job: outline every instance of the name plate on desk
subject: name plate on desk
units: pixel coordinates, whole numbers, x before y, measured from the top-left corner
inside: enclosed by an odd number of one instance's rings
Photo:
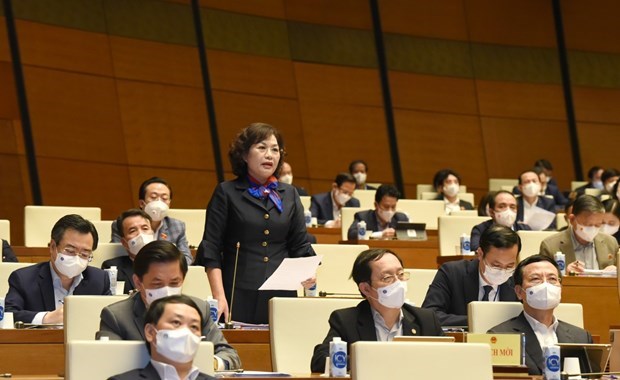
[[[466,335],[467,339],[467,343],[488,343],[491,347],[493,365],[505,365],[518,366],[522,364],[522,361],[524,349],[524,334],[491,334],[469,333]]]

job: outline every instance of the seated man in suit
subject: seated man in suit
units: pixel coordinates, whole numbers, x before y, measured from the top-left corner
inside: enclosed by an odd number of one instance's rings
[[[544,368],[543,347],[559,343],[592,343],[592,337],[586,330],[559,320],[553,315],[554,311],[561,299],[561,272],[557,264],[553,259],[540,255],[535,255],[526,258],[517,265],[514,276],[515,288],[516,295],[523,304],[523,311],[520,315],[498,325],[489,330],[489,333],[510,333],[525,334],[526,344],[526,364],[530,375],[541,375]]]
[[[517,199],[518,208],[517,213],[517,221],[529,224],[528,222],[535,214],[537,209],[542,209],[555,214],[555,203],[553,199],[543,196],[539,196],[541,189],[540,179],[537,173],[531,169],[522,173],[519,177],[518,188],[522,195],[522,196]],[[544,229],[555,230],[556,226],[555,217],[553,221]]]
[[[608,195],[612,198],[617,197],[613,190],[620,177],[620,170],[613,168],[609,169],[605,169],[601,175],[601,180],[603,184],[603,189],[601,195]]]
[[[111,295],[109,275],[102,270],[88,265],[98,244],[98,234],[93,224],[80,216],[72,214],[64,216],[56,222],[51,231],[51,240],[49,244],[50,261],[40,263],[16,270],[9,277],[9,290],[6,297],[6,311],[13,312],[15,321],[38,324],[47,323],[63,323],[63,310],[64,298],[69,295]]]
[[[395,230],[396,226],[399,221],[408,221],[408,217],[404,214],[396,211],[397,203],[400,195],[397,189],[391,185],[382,185],[376,190],[375,197],[375,210],[370,210],[357,212],[354,216],[354,220],[348,231],[348,240],[356,240],[358,237],[358,228],[357,226],[360,221],[366,222],[366,231],[373,231],[372,238],[390,238],[395,236]]]
[[[17,258],[15,254],[7,241],[3,239],[0,239],[2,242],[2,262],[18,262]]]
[[[349,173],[355,178],[356,184],[356,189],[367,190],[375,190],[376,188],[372,186],[367,185],[366,182],[367,178],[368,166],[366,162],[362,160],[355,160],[350,163],[349,168]]]
[[[353,264],[351,276],[358,286],[359,291],[365,299],[355,307],[337,310],[330,315],[329,321],[330,329],[323,342],[315,347],[311,363],[311,372],[324,372],[325,358],[329,356],[329,344],[336,336],[347,342],[350,352],[350,345],[358,341],[391,341],[396,336],[408,335],[433,336],[443,335],[441,327],[435,315],[431,310],[415,307],[405,303],[406,291],[406,282],[410,277],[409,272],[404,271],[401,259],[394,252],[384,249],[370,249],[360,253]]]
[[[147,307],[157,299],[170,295],[180,294],[185,277],[188,270],[188,265],[183,255],[175,245],[170,242],[158,240],[145,245],[135,257],[133,280],[138,291],[126,299],[110,305],[104,308],[101,313],[100,329],[97,336],[107,336],[111,339],[124,340],[145,340],[144,331],[138,327],[144,325],[144,319]],[[240,368],[241,364],[238,354],[228,343],[209,315],[209,308],[205,301],[191,297],[198,306],[202,314],[202,335],[214,343],[214,351],[217,362],[216,370],[235,369]]]
[[[144,319],[144,334],[146,338],[147,349],[151,357],[151,361],[145,368],[132,370],[109,378],[113,380],[156,379],[172,379],[215,380],[215,378],[200,372],[198,368],[193,365],[193,360],[197,352],[201,338],[202,315],[200,310],[190,297],[183,295],[174,295],[159,299],[153,302],[149,308]]]
[[[445,263],[440,267],[426,294],[422,307],[434,310],[443,326],[467,326],[468,303],[472,301],[516,301],[513,285],[512,276],[521,247],[521,242],[519,236],[509,228],[499,225],[493,225],[485,230],[481,236],[476,259],[453,261]]]
[[[475,251],[479,248],[480,237],[483,231],[493,225],[502,225],[510,228],[514,231],[525,230],[531,230],[531,228],[526,224],[516,221],[517,209],[517,201],[514,195],[507,191],[501,190],[494,193],[494,196],[490,198],[488,203],[489,207],[489,213],[492,219],[481,223],[473,227],[470,236],[470,247],[471,251]]]
[[[566,204],[570,201],[565,197],[556,185],[550,182],[547,172],[543,167],[535,166],[533,169],[534,172],[538,174],[540,182],[541,187],[539,195],[545,195],[552,196],[556,207],[556,211],[561,211]],[[513,194],[522,195],[518,185],[513,188]]]
[[[444,201],[446,214],[449,215],[452,211],[467,210],[473,210],[473,205],[466,201],[459,199],[458,195],[460,187],[460,176],[454,171],[450,169],[444,169],[437,172],[434,177],[433,182],[434,187],[439,194],[436,199]]]
[[[360,207],[360,201],[353,197],[356,184],[355,178],[350,173],[341,173],[336,176],[331,192],[322,193],[312,196],[310,209],[312,216],[317,218],[318,222],[328,228],[341,228],[340,208],[344,207]]]
[[[145,211],[151,218],[151,227],[155,234],[156,240],[165,240],[170,241],[175,244],[184,255],[189,265],[193,262],[193,257],[190,250],[186,235],[186,230],[185,223],[180,220],[168,217],[167,215],[172,199],[173,193],[171,187],[164,179],[157,177],[152,177],[142,183],[139,190],[139,208]],[[112,224],[112,243],[120,243],[122,237],[119,232],[119,227],[116,220]]]
[[[106,260],[102,264],[102,269],[107,269],[113,266],[117,267],[117,281],[125,281],[124,290],[124,294],[128,294],[136,288],[133,279],[133,262],[137,254],[143,246],[154,240],[154,235],[151,226],[151,218],[147,213],[140,209],[131,209],[122,213],[116,221],[117,225],[122,227],[118,230],[121,238],[121,244],[129,254]]]
[[[549,257],[553,258],[556,252],[560,251],[564,253],[567,273],[573,272],[580,273],[585,269],[602,269],[615,271],[615,257],[618,250],[618,243],[614,237],[603,233],[598,233],[603,221],[605,209],[599,199],[590,195],[583,195],[575,200],[572,212],[569,216],[569,228],[543,240],[540,247],[540,253]]]
[[[283,162],[279,172],[278,179],[280,182],[288,184],[294,186],[300,196],[307,196],[309,195],[304,188],[299,186],[293,185],[293,174],[291,165],[287,162]]]

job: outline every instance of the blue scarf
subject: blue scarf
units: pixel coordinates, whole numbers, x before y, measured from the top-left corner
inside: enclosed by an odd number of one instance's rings
[[[261,185],[259,182],[249,175],[248,174],[248,179],[250,186],[247,191],[255,198],[258,199],[264,199],[268,196],[274,204],[280,213],[282,213],[283,209],[282,201],[278,192],[277,193],[278,182],[277,178],[274,176],[269,177],[265,183]]]

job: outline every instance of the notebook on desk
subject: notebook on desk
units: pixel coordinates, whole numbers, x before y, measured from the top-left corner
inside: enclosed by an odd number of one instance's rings
[[[398,240],[427,240],[426,228],[426,224],[424,223],[398,222],[396,226],[396,236]]]

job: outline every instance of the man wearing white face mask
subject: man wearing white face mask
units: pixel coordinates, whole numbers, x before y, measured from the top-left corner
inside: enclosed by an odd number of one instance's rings
[[[78,215],[66,215],[57,221],[52,229],[49,247],[51,260],[13,271],[9,278],[9,290],[5,300],[7,312],[13,312],[15,321],[38,324],[45,323],[63,323],[63,310],[64,298],[69,295],[110,295],[110,283],[108,275],[102,270],[88,265],[98,244],[98,234],[92,223]]]
[[[151,227],[157,240],[165,240],[174,243],[185,256],[189,265],[193,262],[193,257],[190,250],[186,235],[186,227],[184,222],[180,220],[172,218],[167,215],[172,199],[173,193],[171,187],[164,179],[157,177],[152,177],[142,183],[139,190],[139,208],[145,211],[151,218]],[[112,224],[112,243],[120,243],[122,239],[116,219]]]
[[[602,269],[610,271],[616,271],[615,255],[618,250],[618,242],[611,236],[599,232],[605,213],[604,205],[595,197],[590,195],[583,195],[574,201],[572,212],[569,216],[569,228],[543,240],[540,247],[540,253],[549,257],[553,258],[556,252],[561,251],[565,256],[566,267],[567,273],[573,272],[580,273],[587,269]]]
[[[438,336],[443,335],[441,327],[435,315],[432,311],[410,305],[405,302],[409,272],[404,271],[401,259],[394,253],[385,249],[370,249],[360,253],[354,262],[351,276],[358,286],[359,291],[365,299],[355,307],[337,310],[330,315],[329,322],[330,328],[326,337],[323,342],[315,347],[311,363],[311,372],[324,372],[325,358],[329,356],[329,343],[335,337],[339,337],[346,341],[350,352],[350,345],[358,341],[391,341],[396,336],[401,335]]]
[[[144,322],[144,331],[148,351],[151,357],[149,364],[144,368],[130,371],[110,378],[110,380],[158,379],[167,380],[180,379],[203,380],[215,380],[215,378],[200,372],[199,368],[193,365],[193,361],[198,349],[201,338],[202,315],[200,309],[190,297],[182,295],[177,295],[162,298],[153,302],[147,311]]]
[[[165,241],[153,241],[142,248],[134,260],[134,271],[133,280],[138,291],[126,299],[110,305],[104,308],[101,313],[100,330],[97,335],[119,340],[145,340],[144,330],[138,327],[144,325],[144,317],[148,306],[156,300],[167,296],[181,294],[184,279],[188,269],[187,263],[178,249],[172,243]],[[219,370],[240,368],[241,364],[237,352],[229,345],[216,325],[209,316],[209,308],[205,301],[191,297],[203,314],[201,334],[214,343],[214,351],[217,361],[215,369]]]
[[[360,201],[353,197],[356,184],[355,178],[350,173],[341,173],[336,176],[331,192],[322,193],[312,196],[310,209],[312,216],[317,218],[319,224],[323,225],[328,228],[341,228],[340,209],[343,207],[360,207]]]
[[[521,242],[519,236],[509,228],[499,225],[493,225],[483,232],[480,239],[480,245],[477,250],[477,258],[473,260],[461,260],[444,263],[439,269],[429,288],[422,306],[434,310],[443,326],[467,326],[467,315],[469,302],[474,301],[516,301],[516,297],[513,289],[512,274],[516,265],[517,256],[521,248]]]
[[[355,178],[356,184],[356,189],[367,190],[375,190],[376,188],[372,186],[366,184],[368,168],[368,166],[365,161],[361,160],[355,160],[350,163],[349,168],[349,173]]]
[[[454,171],[450,169],[443,169],[436,173],[433,180],[433,184],[438,194],[436,200],[443,200],[445,205],[445,212],[449,215],[452,211],[467,210],[473,210],[473,205],[466,201],[460,200],[458,196],[461,180],[459,175]]]
[[[551,258],[541,255],[534,255],[525,259],[518,264],[514,272],[515,291],[518,298],[523,304],[523,311],[520,315],[498,325],[489,330],[489,333],[510,333],[525,334],[526,344],[525,348],[526,354],[525,362],[530,375],[541,375],[544,367],[543,347],[560,343],[592,343],[592,337],[586,330],[559,320],[553,314],[555,309],[561,301],[561,274],[557,263]]]
[[[522,173],[519,177],[518,188],[522,195],[517,200],[518,209],[517,210],[517,221],[529,224],[528,222],[536,213],[536,209],[542,209],[555,214],[555,202],[553,199],[543,196],[539,196],[541,189],[540,179],[537,173],[531,169]],[[553,218],[550,224],[544,229],[555,230],[556,226],[555,218]]]
[[[293,184],[293,174],[291,165],[287,162],[283,162],[280,171],[278,178],[280,182],[288,184],[294,186],[300,196],[307,196],[309,195],[306,190],[302,187],[297,186]]]
[[[382,185],[376,190],[375,197],[375,210],[362,211],[355,213],[353,222],[349,228],[348,233],[348,240],[354,240],[358,238],[358,230],[357,226],[360,221],[365,221],[367,231],[373,231],[372,238],[390,238],[395,236],[395,229],[398,222],[403,221],[408,221],[408,217],[405,214],[395,211],[400,194],[394,186],[390,185]]]

